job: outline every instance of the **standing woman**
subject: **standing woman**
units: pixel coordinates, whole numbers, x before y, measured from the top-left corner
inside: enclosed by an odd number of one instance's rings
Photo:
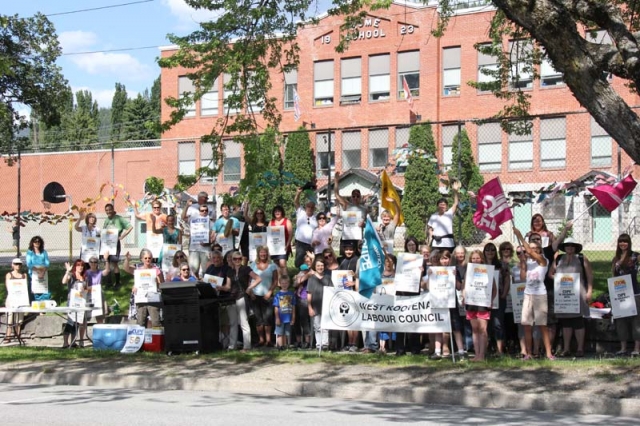
[[[491,308],[481,306],[466,304],[466,318],[471,322],[473,342],[475,353],[474,361],[484,361],[488,342],[487,328],[491,313]],[[474,250],[469,254],[468,263],[481,264],[487,264],[483,254],[480,250]],[[492,284],[492,300],[495,295],[496,288],[493,277],[489,277]],[[463,291],[466,287],[466,281],[463,285]]]
[[[460,348],[466,352],[474,349],[473,344],[473,339],[471,323],[466,317],[466,310],[464,306],[464,281],[466,276],[467,262],[467,252],[465,246],[458,245],[453,251],[452,265],[455,266],[456,280],[456,306],[463,325],[464,348]]]
[[[307,296],[309,315],[313,320],[313,326],[316,344],[317,349],[327,350],[329,346],[329,335],[328,330],[322,330],[321,325],[322,306],[324,287],[328,287],[332,286],[330,275],[325,274],[325,266],[324,259],[320,256],[316,256],[312,264],[313,273],[308,279]]]
[[[506,308],[506,296],[508,293],[509,271],[504,269],[504,264],[499,260],[496,246],[492,243],[487,243],[483,249],[483,253],[486,264],[493,265],[495,270],[499,272],[499,278],[497,282],[498,304],[498,309],[491,309],[491,328],[494,339],[495,337],[497,354],[500,356],[504,355],[505,343],[505,334],[504,315]]]
[[[535,233],[539,235],[544,238],[544,237],[548,237],[548,245],[553,244],[555,237],[553,233],[547,229],[546,222],[541,214],[538,213],[533,215],[531,220],[530,231],[524,236],[528,241],[530,234]],[[544,248],[544,244],[542,247]]]
[[[7,313],[7,326],[5,338],[2,343],[9,343],[12,339],[14,330],[17,336],[20,336],[21,332],[21,325],[23,321],[24,315],[23,313]],[[27,274],[21,272],[22,262],[19,257],[12,260],[12,270],[6,274],[5,283],[10,280],[23,280],[27,278]],[[5,303],[7,307],[11,306],[9,299],[10,295],[7,295],[7,299]],[[13,326],[14,322],[18,322],[16,326]]]
[[[261,277],[254,272],[251,268],[242,264],[242,254],[238,251],[232,251],[230,255],[232,263],[231,267],[227,271],[227,275],[226,284],[220,288],[220,290],[230,292],[235,299],[235,304],[228,306],[227,312],[228,314],[230,327],[229,338],[229,345],[228,350],[235,350],[237,345],[238,329],[239,323],[242,330],[243,342],[243,351],[247,351],[251,349],[251,330],[248,322],[246,300],[244,296],[251,282],[254,286],[260,283]]]
[[[159,312],[160,310],[158,306],[154,303],[136,303],[135,305],[137,312],[137,323],[139,326],[146,327],[147,323],[147,316],[151,317],[151,327],[160,327],[161,325]],[[140,259],[143,263],[136,269],[151,270],[153,274],[155,274],[157,287],[159,291],[159,286],[164,280],[163,274],[160,268],[152,262],[153,258],[151,251],[145,248],[140,251]],[[125,271],[133,275],[135,270],[131,264],[131,256],[128,251],[125,256],[124,266],[123,267]],[[131,292],[135,295],[137,292],[137,288],[135,284]]]
[[[66,272],[62,279],[62,284],[67,286],[68,292],[68,306],[71,306],[72,298],[76,292],[81,292],[85,297],[87,288],[87,284],[85,280],[85,263],[80,259],[76,259],[73,264],[65,261]],[[75,333],[76,328],[79,327],[79,347],[84,347],[84,337],[86,329],[86,318],[85,313],[69,313],[67,319],[64,330],[63,337],[63,348],[69,348],[69,336]],[[76,323],[80,323],[78,327]],[[83,317],[79,318],[80,314]]]
[[[294,234],[291,222],[287,217],[286,219],[284,208],[280,205],[273,207],[271,221],[269,222],[269,226],[284,226],[285,234],[285,242],[286,254],[282,255],[275,255],[271,256],[272,260],[277,263],[278,267],[281,269],[286,270],[286,264],[291,252],[291,241]]]
[[[518,334],[516,325],[514,321],[513,312],[506,312],[506,308],[509,302],[510,286],[511,286],[512,278],[511,270],[514,263],[514,248],[512,242],[506,241],[499,244],[499,257],[502,264],[503,272],[506,276],[506,279],[504,291],[499,293],[499,297],[505,300],[504,325],[506,348],[507,352],[515,347],[515,343],[518,339],[517,334]]]
[[[45,276],[50,265],[48,254],[45,249],[43,239],[39,236],[35,236],[31,238],[26,256],[26,260],[30,284],[30,290],[35,300],[51,300],[51,292],[41,293],[35,293],[32,288],[33,280],[33,275],[35,272],[37,278],[44,279]]]
[[[250,297],[254,313],[256,317],[256,326],[259,339],[257,346],[265,346],[269,347],[273,346],[271,339],[273,318],[274,310],[272,304],[272,298],[273,292],[278,281],[278,267],[271,260],[267,246],[259,246],[256,250],[256,260],[249,265],[254,273],[260,277],[260,281],[255,281],[247,288],[246,293]]]
[[[243,257],[243,263],[247,265],[249,258],[249,234],[254,233],[263,233],[267,232],[267,225],[268,225],[264,209],[258,208],[250,215],[250,204],[248,201],[245,205],[244,211],[245,227],[249,228],[243,231],[243,238],[241,238],[240,247]]]
[[[419,355],[421,350],[420,343],[420,334],[416,333],[396,333],[396,356],[406,355],[406,344],[410,352],[415,355]],[[405,240],[404,251],[407,253],[417,253],[419,244],[417,239],[413,237],[410,237]],[[396,296],[411,296],[418,295],[419,293],[396,291]],[[405,346],[405,337],[407,341]]]
[[[98,268],[99,262],[98,257],[92,256],[89,260],[89,269],[85,270],[85,274],[84,278],[88,288],[93,291],[93,286],[101,285],[102,279],[110,274],[110,263],[106,260],[104,270],[100,271]],[[104,322],[104,318],[107,312],[107,303],[104,297],[104,294],[102,290],[102,315],[96,316],[96,321],[100,324]],[[90,319],[91,313],[87,313]]]
[[[339,207],[337,207],[336,215],[332,215],[330,222],[327,219],[327,215],[325,212],[321,212],[316,215],[316,218],[318,226],[313,230],[311,243],[314,253],[317,255],[323,252],[326,248],[330,248],[331,244],[330,243],[332,235],[332,232],[340,215]]]
[[[524,248],[526,255],[521,257],[520,266],[520,276],[521,280],[525,280],[525,287],[521,322],[524,327],[526,351],[527,355],[523,356],[523,360],[531,360],[533,333],[533,325],[539,326],[546,352],[546,355],[549,360],[554,360],[547,323],[547,313],[548,309],[547,296],[547,292],[544,283],[544,279],[547,273],[548,265],[548,261],[542,253],[542,248],[536,243],[527,243],[518,229],[514,227],[513,230],[520,243]]]
[[[81,210],[79,218],[75,223],[74,227],[76,231],[81,232],[84,239],[85,237],[92,238],[100,238],[100,230],[97,224],[97,218],[95,214],[91,212],[87,213]],[[85,223],[81,225],[83,218]],[[82,250],[79,257],[82,258]]]
[[[620,235],[617,242],[617,247],[615,256],[612,261],[612,272],[613,276],[620,276],[629,274],[631,278],[633,290],[636,306],[640,307],[640,286],[637,279],[638,269],[638,261],[639,253],[632,251],[631,237],[626,233]],[[636,316],[621,318],[615,320],[616,331],[620,340],[620,350],[615,355],[622,356],[627,355],[627,343],[630,339],[635,341],[634,349],[631,356],[640,356],[640,308]]]

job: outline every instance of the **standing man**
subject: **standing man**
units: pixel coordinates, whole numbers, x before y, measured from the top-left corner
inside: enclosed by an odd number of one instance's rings
[[[334,190],[334,194],[337,202],[341,207],[343,214],[350,212],[360,212],[361,216],[361,221],[360,226],[363,227],[367,217],[368,211],[367,207],[364,203],[364,200],[359,189],[352,190],[350,201],[341,196],[339,192],[339,184],[340,172],[335,172]],[[359,244],[362,239],[362,236],[358,239],[353,239],[351,240],[342,238],[340,245],[340,254],[344,256],[344,245],[348,243],[352,245],[356,251],[356,255],[360,254]],[[345,224],[343,220],[343,233]]]
[[[208,196],[207,192],[202,191],[197,194],[197,204],[193,204],[193,200],[189,199],[186,207],[182,212],[182,220],[188,224],[190,218],[196,217],[200,217],[199,208],[203,206],[207,206]],[[209,212],[211,213],[209,216],[212,221],[213,219],[213,212]]]
[[[314,249],[311,244],[312,242],[313,231],[319,226],[315,214],[315,203],[311,201],[307,201],[303,209],[300,204],[300,196],[303,191],[301,187],[297,188],[294,200],[294,205],[296,209],[296,220],[295,243],[296,252],[295,263],[296,268],[299,268],[304,263],[304,259],[307,252],[314,252]]]
[[[452,207],[448,209],[448,202],[446,198],[439,199],[437,203],[437,212],[431,215],[427,223],[426,229],[427,233],[427,245],[442,251],[447,250],[452,253],[455,248],[455,244],[453,232],[453,221],[459,202],[459,190],[462,184],[458,181],[454,181],[451,187],[454,194],[454,201]]]
[[[110,262],[110,269],[114,272],[115,282],[114,287],[117,288],[120,286],[120,271],[118,266],[121,249],[121,241],[131,232],[133,228],[129,222],[121,216],[116,214],[113,204],[110,203],[105,205],[105,212],[107,216],[103,225],[103,230],[117,230],[118,234],[117,248],[115,255],[109,254],[107,259],[104,260]]]
[[[238,219],[230,215],[230,206],[226,204],[221,204],[221,216],[215,222],[213,228],[214,236],[213,234],[212,243],[216,242],[221,245],[225,254],[230,250],[235,250],[235,237],[239,235],[240,227],[240,223]]]

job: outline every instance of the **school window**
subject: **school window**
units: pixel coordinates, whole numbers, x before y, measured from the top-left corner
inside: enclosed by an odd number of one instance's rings
[[[497,171],[501,169],[502,159],[502,133],[499,123],[487,123],[479,126],[477,135],[478,141],[478,164],[480,171]]]
[[[247,75],[246,99],[247,111],[248,114],[257,113],[263,110],[265,101],[264,98],[264,93],[255,89],[256,85],[256,75],[255,71],[250,71]]]
[[[390,56],[389,54],[369,56],[369,101],[388,100],[390,96]]]
[[[195,142],[191,141],[187,142],[180,142],[178,145],[178,158],[179,166],[178,175],[191,175],[195,174],[196,169],[195,152]]]
[[[518,135],[516,133],[508,135],[509,146],[508,151],[509,170],[529,170],[533,168],[533,145],[532,134]]]
[[[419,96],[420,88],[420,62],[419,51],[412,51],[408,52],[402,52],[398,53],[398,76],[397,87],[398,99],[405,99],[405,96],[403,88],[403,79],[407,81],[408,86],[412,96],[415,97]]]
[[[450,170],[452,165],[453,147],[454,141],[458,133],[458,125],[450,125],[446,126],[442,126],[442,165],[448,170]]]
[[[374,168],[382,168],[386,167],[388,160],[389,134],[389,129],[378,129],[368,131],[369,137],[369,167]]]
[[[410,127],[397,127],[395,130],[395,144],[396,150],[403,148],[408,148],[408,144],[410,132]],[[396,151],[394,149],[395,163],[395,173],[401,174],[405,172],[408,164],[408,159],[406,156],[400,155],[400,151]],[[395,155],[396,152],[399,154]]]
[[[360,58],[341,59],[341,90],[340,105],[348,105],[360,103],[362,95],[361,59]]]
[[[460,94],[461,80],[461,47],[449,47],[443,49],[443,96],[452,96]]]
[[[612,145],[611,138],[603,128],[597,123],[593,117],[591,117],[591,145],[590,149],[591,155],[591,166],[596,167],[610,167],[612,164]]]
[[[238,182],[241,178],[241,144],[230,140],[224,141],[225,147],[224,146],[225,157],[223,163],[223,182]]]
[[[231,82],[231,77],[229,74],[225,74],[223,79],[224,83],[223,101],[224,107],[224,114],[236,114],[240,112],[240,108],[237,104],[238,100],[234,99],[238,88],[233,86]],[[232,107],[228,106],[230,102],[234,106]]]
[[[297,89],[297,70],[293,70],[285,73],[284,100],[284,110],[290,110],[294,109],[294,94]]]
[[[317,177],[328,177],[330,172],[332,177],[335,170],[335,134],[325,134],[316,134],[316,173]]]
[[[510,85],[511,89],[524,89],[533,87],[533,73],[531,61],[533,50],[533,46],[530,40],[519,40],[509,42],[510,62],[511,62]]]
[[[195,87],[191,79],[185,76],[180,76],[178,83],[178,94],[180,98],[185,97],[185,94],[193,94],[195,91]],[[185,117],[195,117],[196,113],[196,105],[194,101],[193,103],[187,106],[186,109],[187,111]]]
[[[553,66],[550,60],[546,54],[543,54],[540,66],[540,83],[541,87],[548,87],[560,85],[564,85],[562,73],[556,70]]]
[[[211,143],[204,142],[200,141],[200,168],[206,167],[211,169],[215,169],[217,165],[213,163],[213,151]],[[201,181],[206,182],[212,182],[214,178],[207,176],[202,176]]]
[[[333,60],[314,62],[314,106],[332,105],[334,101],[334,78],[333,69],[334,63]]]
[[[540,168],[562,168],[566,167],[566,120],[563,116],[562,118],[542,119],[540,122]]]
[[[477,83],[492,83],[498,80],[497,76],[494,74],[498,71],[499,67],[498,59],[494,56],[487,54],[483,53],[478,49],[478,70]],[[491,46],[491,44],[483,44],[480,48],[487,48]],[[481,92],[486,90],[479,89]]]
[[[353,131],[351,132],[346,132],[342,133],[342,165],[341,169],[344,171],[354,168],[361,168],[361,131]]]
[[[218,115],[219,111],[219,98],[218,83],[218,79],[216,79],[209,90],[202,96],[201,101],[201,116],[209,116]]]

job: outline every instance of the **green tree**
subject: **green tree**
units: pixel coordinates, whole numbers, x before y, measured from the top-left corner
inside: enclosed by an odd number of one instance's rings
[[[437,208],[437,201],[441,196],[439,190],[439,180],[436,172],[437,166],[435,144],[431,124],[427,123],[415,125],[411,127],[408,144],[410,151],[407,167],[405,173],[405,188],[401,204],[402,211],[405,219],[406,237],[413,236],[422,242],[426,240],[425,228],[427,219]]]
[[[67,124],[71,119],[74,109],[74,96],[70,86],[67,85],[62,91],[60,95],[63,100],[59,106],[60,123],[52,126],[48,126],[44,123],[39,123],[44,129],[44,140],[41,145],[43,149],[50,151],[58,151],[66,148],[69,144],[69,137],[67,133]]]
[[[68,144],[66,148],[71,150],[94,149],[98,147],[98,132],[99,122],[97,101],[93,101],[91,92],[84,90],[76,92],[76,103],[73,109],[73,113],[69,115],[65,115],[63,119],[63,129],[68,140]]]
[[[314,179],[314,166],[313,153],[311,149],[311,144],[308,132],[304,127],[300,127],[297,131],[289,134],[286,141],[282,171],[282,179],[283,183],[281,193],[281,203],[284,207],[286,212],[293,212],[294,206],[293,202],[297,188]]]
[[[28,126],[27,117],[21,115],[17,109],[21,105],[27,105],[43,124],[53,126],[60,122],[60,106],[64,101],[62,94],[66,85],[66,81],[56,63],[61,51],[53,24],[40,12],[29,18],[21,18],[17,15],[12,16],[0,15],[0,125],[2,126],[0,144],[0,153],[11,153],[15,151],[15,143],[19,133]]]
[[[129,100],[126,104],[123,116],[122,132],[121,135],[124,140],[137,140],[154,139],[157,135],[156,130],[154,125],[154,121],[157,117],[152,110],[148,90],[145,90],[142,94],[138,94],[136,98]]]
[[[124,113],[127,103],[128,97],[125,85],[116,82],[114,95],[112,100],[111,111],[112,109],[111,120],[111,136],[114,141],[119,141],[124,140],[123,133]]]
[[[263,134],[259,136],[250,135],[237,138],[244,146],[244,163],[251,166],[245,168],[245,176],[241,179],[239,192],[250,199],[254,207],[262,207],[269,211],[280,202],[282,189],[281,180],[281,163],[280,146],[278,142],[279,136],[274,129],[270,128]]]
[[[98,130],[98,138],[100,142],[101,147],[104,147],[111,139],[111,122],[112,108],[100,108],[98,114],[99,129]]]
[[[160,75],[154,81],[150,93],[150,97],[149,101],[153,127],[153,138],[156,139],[160,138],[160,126],[161,104],[162,101],[161,96],[161,84]]]
[[[454,137],[452,149],[452,166],[448,173],[449,178],[453,180],[459,180],[462,185],[462,189],[459,195],[459,204],[456,215],[454,219],[454,233],[456,240],[461,242],[464,245],[475,243],[481,241],[484,235],[482,232],[480,235],[472,220],[474,211],[471,207],[469,196],[467,191],[471,191],[477,193],[478,189],[484,184],[484,179],[481,174],[478,166],[473,156],[471,142],[465,129],[464,128]]]

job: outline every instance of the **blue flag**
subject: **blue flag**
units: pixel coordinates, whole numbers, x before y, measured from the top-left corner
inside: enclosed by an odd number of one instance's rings
[[[384,267],[384,254],[383,247],[375,230],[370,218],[367,216],[364,232],[362,251],[359,261],[359,292],[362,296],[370,298],[376,286],[381,285],[382,281],[382,274]]]

